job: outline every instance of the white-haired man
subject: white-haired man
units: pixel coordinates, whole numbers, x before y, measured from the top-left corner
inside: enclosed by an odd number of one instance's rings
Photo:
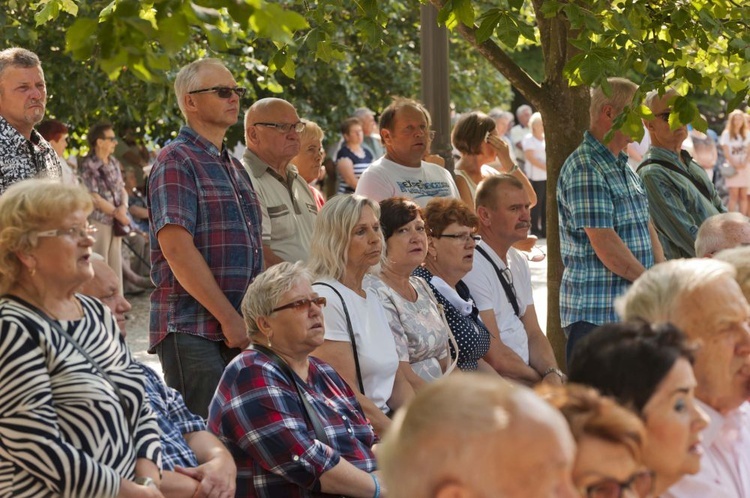
[[[738,212],[732,212],[713,215],[705,220],[701,225],[697,233],[695,244],[696,257],[711,257],[721,251],[741,246],[750,246],[750,219]]]
[[[701,345],[695,352],[694,372],[697,382],[695,393],[699,406],[709,417],[709,425],[703,433],[703,455],[699,474],[685,476],[663,496],[670,498],[745,498],[750,496],[750,406],[746,400],[750,397],[750,307],[735,279],[736,271],[730,264],[714,259],[679,259],[656,265],[641,276],[617,303],[617,310],[624,320],[642,319],[651,323],[670,322],[679,328],[692,340]]]

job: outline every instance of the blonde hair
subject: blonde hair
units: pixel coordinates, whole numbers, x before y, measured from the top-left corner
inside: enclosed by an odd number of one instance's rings
[[[611,96],[606,96],[601,86],[592,88],[591,91],[590,114],[590,121],[592,125],[597,121],[604,105],[609,105],[616,109],[622,109],[631,102],[634,95],[637,89],[637,85],[631,81],[624,78],[615,77],[613,78],[608,78],[607,81],[611,89]]]
[[[31,250],[37,246],[37,239],[35,232],[45,229],[56,222],[61,221],[66,214],[79,210],[85,211],[87,215],[94,209],[90,193],[82,187],[63,184],[56,180],[42,179],[30,179],[12,185],[0,197],[0,293],[4,293],[17,282],[23,265],[15,253]]]
[[[322,141],[324,137],[324,133],[320,126],[314,122],[306,119],[301,119],[301,122],[305,124],[303,131],[299,133],[300,143],[304,142],[308,140],[313,140],[317,139]]]
[[[359,221],[365,207],[369,206],[379,220],[380,209],[378,204],[368,198],[354,194],[346,195],[338,195],[327,201],[318,214],[312,235],[310,252],[309,267],[315,278],[329,278],[338,280],[344,275],[347,263],[348,252],[352,231]],[[386,246],[383,241],[382,247]]]
[[[725,129],[729,134],[731,138],[746,138],[748,130],[747,128],[746,113],[738,109],[736,109],[729,114],[726,122]],[[739,127],[735,129],[734,125],[732,123],[737,115],[741,116],[741,123]]]

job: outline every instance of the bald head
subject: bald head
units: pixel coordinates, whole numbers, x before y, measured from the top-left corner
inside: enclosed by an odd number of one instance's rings
[[[707,218],[701,225],[697,233],[695,245],[696,257],[713,257],[713,255],[723,250],[741,246],[750,246],[750,219],[738,212],[732,212],[730,213],[721,213]]]
[[[266,98],[257,101],[248,109],[245,115],[245,133],[246,147],[263,161],[269,165],[279,174],[285,175],[286,168],[292,158],[298,154],[300,146],[300,140],[299,133],[292,128],[301,121],[294,107],[288,102],[282,99],[274,98]],[[284,130],[284,126],[291,129]]]
[[[94,277],[79,288],[79,293],[101,300],[105,305],[109,307],[115,317],[121,332],[126,335],[126,318],[125,313],[131,309],[130,303],[120,294],[119,279],[113,270],[105,263],[103,259],[92,258],[91,262],[94,272]]]

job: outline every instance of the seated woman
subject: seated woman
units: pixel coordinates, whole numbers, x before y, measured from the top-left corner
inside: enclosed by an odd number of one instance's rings
[[[336,156],[336,168],[339,185],[338,190],[338,194],[354,193],[359,179],[364,172],[370,165],[374,159],[371,151],[363,146],[364,136],[361,121],[357,118],[348,118],[341,124],[341,131],[344,141]]]
[[[450,330],[444,321],[440,310],[431,290],[423,279],[411,275],[412,271],[421,265],[427,253],[427,237],[419,206],[406,198],[391,198],[380,202],[380,219],[381,229],[386,241],[385,256],[378,276],[368,275],[364,281],[365,289],[376,294],[385,308],[399,357],[399,368],[415,390],[428,382],[440,378],[450,364],[449,345]]]
[[[309,497],[333,494],[369,498],[377,496],[380,485],[375,473],[376,463],[371,447],[377,439],[351,389],[329,365],[308,355],[324,341],[323,309],[327,299],[318,296],[311,286],[311,274],[300,265],[284,262],[265,271],[249,286],[242,303],[242,312],[254,347],[244,351],[227,366],[209,408],[208,428],[227,445],[237,464],[237,496]]]
[[[593,389],[579,385],[571,384],[566,386],[538,385],[537,392],[565,416],[577,445],[576,457],[572,473],[573,482],[583,498],[595,498],[624,497],[650,498],[653,486],[653,473],[641,467],[641,459],[645,436],[645,429],[642,421],[630,411],[618,405],[612,399],[602,396]]]
[[[364,197],[356,195],[338,195],[327,202],[318,215],[312,236],[309,266],[318,280],[314,286],[316,291],[328,301],[324,312],[326,328],[324,342],[312,354],[331,364],[353,389],[365,413],[380,436],[384,434],[391,422],[387,415],[400,407],[413,396],[413,389],[398,367],[399,361],[393,336],[391,332],[385,310],[374,292],[366,292],[362,285],[365,274],[381,260],[382,248],[378,204]]]
[[[446,318],[458,346],[458,368],[467,371],[481,371],[495,373],[494,369],[482,359],[490,348],[490,333],[479,318],[477,309],[466,285],[460,280],[472,269],[474,248],[480,237],[474,233],[478,225],[478,219],[465,203],[456,199],[437,198],[430,201],[425,208],[424,217],[428,232],[428,250],[424,265],[414,270],[413,274],[426,280],[437,300],[444,308]],[[451,354],[454,358],[457,354],[451,345]]]
[[[604,395],[610,396],[623,406],[632,410],[643,419],[647,433],[647,440],[643,450],[643,464],[655,473],[654,496],[659,496],[684,475],[698,473],[702,453],[701,444],[701,433],[707,424],[706,416],[695,403],[694,392],[696,382],[692,367],[693,356],[683,333],[670,324],[651,326],[643,322],[608,324],[595,330],[577,344],[569,366],[569,381],[594,387]]]
[[[76,293],[77,289],[94,275],[90,260],[95,231],[86,221],[93,208],[90,194],[85,189],[49,180],[26,180],[10,187],[0,198],[0,306],[0,477],[0,496],[29,497],[83,496],[100,497],[161,497],[158,487],[161,449],[157,422],[147,400],[140,367],[134,360],[119,331],[111,311],[99,301]]]

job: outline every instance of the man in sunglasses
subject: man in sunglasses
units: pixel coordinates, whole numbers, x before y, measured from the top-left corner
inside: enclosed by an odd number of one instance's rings
[[[266,267],[285,261],[292,262],[307,261],[313,227],[317,214],[317,206],[307,183],[290,161],[300,152],[300,133],[304,128],[293,106],[287,101],[276,98],[265,98],[254,103],[245,114],[245,130],[246,150],[243,157],[243,163],[252,180],[261,204],[263,248]]]
[[[504,377],[529,385],[543,381],[560,385],[566,378],[557,365],[553,351],[538,322],[533,300],[530,270],[527,258],[512,245],[526,239],[530,224],[530,198],[520,180],[510,175],[497,175],[484,180],[477,189],[476,208],[481,239],[475,246],[473,269],[462,279],[468,286],[479,310],[480,317],[490,332],[491,340],[490,349],[484,359]]]
[[[694,245],[697,232],[703,221],[709,217],[726,211],[714,186],[702,168],[681,146],[688,135],[687,126],[676,121],[677,117],[672,111],[673,105],[679,94],[671,89],[661,95],[655,90],[646,95],[645,105],[654,113],[652,118],[643,120],[651,140],[651,145],[637,169],[638,174],[643,182],[648,197],[650,214],[661,241],[666,259],[695,257]]]
[[[226,130],[237,122],[243,88],[238,87],[231,74],[218,59],[201,59],[182,68],[175,79],[175,91],[178,104],[187,122],[175,139],[161,151],[153,167],[149,182],[152,279],[156,287],[151,296],[150,333],[150,352],[159,354],[166,382],[181,393],[190,411],[206,418],[209,404],[225,366],[249,341],[239,308],[246,288],[263,269],[260,203],[247,173],[239,162],[231,157],[223,142]]]

